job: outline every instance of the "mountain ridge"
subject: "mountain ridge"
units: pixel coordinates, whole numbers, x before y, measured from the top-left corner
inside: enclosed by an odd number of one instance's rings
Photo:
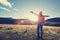
[[[60,17],[55,17],[57,18],[51,18],[46,20],[44,24],[46,26],[60,26]]]

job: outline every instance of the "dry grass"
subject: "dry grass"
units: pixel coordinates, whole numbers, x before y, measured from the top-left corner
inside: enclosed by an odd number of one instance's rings
[[[36,40],[37,36],[37,25],[7,25],[3,24],[5,25],[0,24],[0,26],[1,28],[2,26],[2,30],[0,27],[0,37],[1,40]],[[60,40],[60,27],[47,26],[43,26],[43,36],[44,40]],[[27,28],[27,32],[26,30]],[[9,28],[10,28],[10,29],[9,30]]]
[[[1,28],[2,26],[2,29],[0,29],[0,35],[2,35],[0,38],[3,38],[3,40],[36,40],[37,34],[37,28],[36,30],[37,26],[35,25],[0,25]],[[12,30],[8,30],[8,28],[12,28]],[[26,30],[27,28],[27,32]]]
[[[60,40],[60,27],[48,26],[44,26],[43,29],[43,36],[44,40]]]

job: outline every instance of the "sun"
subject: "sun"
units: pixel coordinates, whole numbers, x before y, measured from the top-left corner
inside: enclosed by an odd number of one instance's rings
[[[32,16],[28,19],[34,22],[38,22],[38,17],[36,16]]]

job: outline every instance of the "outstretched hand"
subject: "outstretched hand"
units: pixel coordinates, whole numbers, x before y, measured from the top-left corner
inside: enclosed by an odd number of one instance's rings
[[[32,11],[30,11],[31,13],[38,16],[38,14],[37,14]]]
[[[31,11],[29,12],[33,13],[35,12]]]

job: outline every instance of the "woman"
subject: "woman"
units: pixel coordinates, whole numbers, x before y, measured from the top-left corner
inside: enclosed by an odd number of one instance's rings
[[[38,20],[37,29],[37,40],[43,40],[43,29],[42,31],[43,27],[43,23],[45,22],[45,17],[49,17],[45,15],[42,15],[42,11],[40,11],[39,15],[34,13],[33,11],[30,12],[38,16]]]

